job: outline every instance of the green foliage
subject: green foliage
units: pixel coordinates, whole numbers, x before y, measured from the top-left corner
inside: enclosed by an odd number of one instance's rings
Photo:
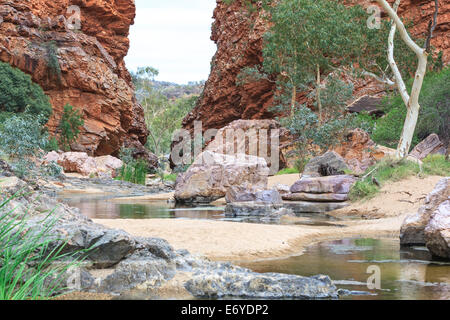
[[[119,173],[118,179],[123,181],[132,182],[130,183],[145,185],[146,183],[146,178],[148,170],[147,165],[143,160],[137,160],[123,165]]]
[[[123,161],[123,165],[119,172],[117,179],[120,180],[129,182],[137,184],[145,185],[147,176],[148,170],[147,164],[142,160],[137,160],[133,158],[134,150],[131,148],[126,148],[122,147],[120,151],[119,158]]]
[[[164,180],[167,181],[175,182],[178,176],[178,174],[168,174],[164,176]]]
[[[51,41],[43,43],[43,46],[47,52],[47,56],[46,57],[47,61],[47,65],[49,72],[49,76],[56,76],[59,83],[61,80],[61,70],[58,57],[58,47],[56,42],[54,41]]]
[[[80,127],[84,125],[84,120],[82,119],[82,115],[80,111],[75,109],[72,105],[66,104],[64,108],[63,114],[59,126],[59,130],[61,131],[60,136],[60,143],[62,147],[65,151],[70,151],[70,144],[74,142],[77,138],[80,132]]]
[[[26,113],[34,115],[41,115],[41,124],[45,124],[48,120],[52,113],[52,108],[49,99],[45,94],[40,86],[32,82],[31,77],[18,69],[12,67],[8,64],[0,62],[0,112],[17,113]]]
[[[43,121],[39,117],[35,117],[25,114],[21,115],[15,115],[8,118],[2,123],[0,125],[0,147],[3,152],[14,158],[21,159],[25,157],[36,155],[37,150],[48,142],[48,134],[44,128],[40,125]]]
[[[383,160],[367,170],[364,179],[358,181],[352,188],[349,195],[351,200],[354,201],[373,198],[380,190],[382,186],[388,183],[402,180],[412,176],[419,175],[425,176],[428,175],[435,175],[446,176],[450,175],[450,162],[446,160],[444,156],[440,155],[433,155],[424,159],[422,167],[417,163],[415,162],[404,160],[397,162],[391,159]]]
[[[47,164],[42,166],[41,169],[42,174],[51,177],[58,178],[62,176],[63,172],[63,168],[53,161],[51,161],[51,162]]]
[[[420,114],[413,141],[412,147],[432,133],[438,134],[442,140],[448,143],[450,139],[450,68],[447,67],[438,73],[428,73],[425,78],[419,101],[421,106]],[[377,121],[372,137],[375,142],[392,148],[396,148],[401,134],[406,115],[407,110],[400,95],[396,94],[386,99],[384,103],[384,107],[386,115]],[[413,79],[407,83],[409,89],[411,88]]]
[[[144,108],[146,123],[150,133],[147,146],[150,150],[159,157],[170,152],[170,147],[172,140],[173,133],[181,127],[183,118],[194,108],[198,99],[197,95],[189,96],[185,96],[175,99],[168,99],[164,92],[158,89],[152,81],[157,74],[157,70],[148,66],[147,68],[139,68],[140,72],[135,75],[136,93],[138,99]]]
[[[65,244],[56,248],[50,248],[50,243],[59,240],[66,241],[62,239],[57,239],[52,230],[58,219],[51,213],[41,222],[41,228],[38,232],[27,228],[27,218],[17,220],[13,218],[16,212],[7,209],[8,202],[12,199],[8,199],[0,204],[0,300],[45,300],[51,298],[65,290],[64,275],[70,268],[77,267],[81,261],[74,257],[87,253],[83,251],[68,254],[62,254]]]
[[[295,174],[300,173],[298,169],[299,168],[286,168],[281,170],[275,175],[282,175],[291,174]]]

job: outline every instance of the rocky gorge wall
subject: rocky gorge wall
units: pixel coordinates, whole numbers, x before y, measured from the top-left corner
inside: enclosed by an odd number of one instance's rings
[[[211,64],[211,72],[203,94],[196,107],[184,120],[183,125],[186,129],[192,129],[194,121],[202,121],[204,130],[215,128],[219,129],[235,120],[242,119],[266,119],[274,116],[269,110],[272,105],[275,88],[274,84],[266,80],[249,83],[239,87],[236,83],[237,76],[244,67],[262,64],[263,34],[269,29],[267,23],[262,17],[261,7],[255,0],[254,2],[258,9],[251,11],[244,1],[237,0],[228,5],[222,0],[217,0],[217,6],[214,12],[214,21],[211,39],[216,43],[218,48]],[[403,0],[399,12],[400,16],[411,20],[414,24],[411,33],[420,38],[425,38],[428,24],[434,12],[434,1],[408,0]],[[448,34],[450,27],[450,3],[445,0],[439,0],[440,7],[437,26],[431,43],[438,51],[442,50],[444,55],[444,62],[448,63],[450,59],[450,41]],[[369,79],[362,79],[355,83],[356,97],[368,94],[380,94],[384,89]],[[349,3],[356,3],[367,5],[376,3],[375,1],[365,0],[350,0]],[[299,102],[303,103],[307,100],[305,94],[299,93]],[[393,4],[394,0],[388,1]]]
[[[146,142],[148,134],[144,119],[144,111],[134,97],[134,90],[130,75],[125,66],[124,60],[129,48],[128,36],[130,27],[134,22],[136,10],[134,0],[55,0],[51,1],[41,0],[20,1],[12,0],[0,0],[0,61],[6,62],[32,76],[33,81],[39,84],[50,98],[53,108],[53,115],[48,124],[49,131],[54,134],[57,130],[65,104],[69,103],[82,111],[85,123],[78,140],[71,148],[75,151],[83,151],[96,156],[116,154],[123,144],[134,147],[139,155],[153,162],[154,158],[147,154],[143,146]],[[67,28],[67,23],[72,23],[77,11],[68,10],[70,6],[77,6],[80,11],[80,28],[72,30]]]

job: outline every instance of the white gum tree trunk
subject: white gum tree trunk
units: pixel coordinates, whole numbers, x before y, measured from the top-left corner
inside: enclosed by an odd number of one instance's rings
[[[420,109],[419,98],[427,68],[428,54],[426,48],[422,48],[415,43],[410,37],[403,23],[397,14],[397,10],[400,4],[400,0],[396,0],[393,9],[386,0],[377,0],[392,20],[393,21],[391,31],[389,37],[389,42],[388,57],[390,66],[394,74],[395,81],[394,81],[407,109],[407,113],[402,133],[397,150],[396,155],[398,159],[404,158],[408,156],[418,119]],[[394,58],[394,38],[398,29],[401,38],[412,51],[414,51],[418,59],[418,66],[410,96]]]

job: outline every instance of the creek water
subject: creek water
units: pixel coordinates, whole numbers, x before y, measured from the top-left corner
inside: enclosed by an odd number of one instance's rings
[[[335,281],[336,287],[352,291],[352,295],[345,296],[341,299],[367,299],[371,300],[412,299],[450,299],[450,262],[446,262],[433,260],[428,250],[423,247],[400,248],[399,240],[393,239],[344,239],[339,241],[325,242],[310,246],[303,255],[279,260],[270,260],[240,264],[259,273],[272,272],[310,276],[318,274],[325,274]],[[380,289],[369,290],[367,285],[370,276],[375,274],[368,268],[374,266],[378,268],[381,282]]]
[[[337,287],[351,291],[351,295],[345,296],[341,299],[450,299],[450,262],[434,261],[427,249],[423,247],[401,248],[398,239],[344,239],[337,241],[319,243],[309,247],[303,255],[282,259],[267,260],[240,264],[242,266],[261,273],[272,272],[310,276],[318,274],[325,274],[335,281]],[[266,221],[252,218],[225,218],[223,207],[203,206],[193,208],[185,207],[179,207],[163,202],[141,202],[113,199],[106,197],[79,195],[63,197],[59,200],[80,209],[82,213],[94,219],[201,219],[258,223],[278,223],[273,221]],[[324,226],[343,226],[333,219],[323,215],[307,214],[297,224]],[[381,289],[368,289],[367,282],[372,273],[368,273],[368,267],[374,267],[380,271]]]

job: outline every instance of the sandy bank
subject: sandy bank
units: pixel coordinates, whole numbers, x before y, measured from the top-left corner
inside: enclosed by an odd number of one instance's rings
[[[136,236],[153,237],[158,237],[166,239],[177,249],[186,249],[195,254],[202,255],[214,260],[237,261],[243,261],[282,257],[301,253],[305,247],[315,242],[357,236],[398,236],[399,230],[404,217],[400,216],[381,220],[363,221],[347,221],[339,222],[346,227],[324,226],[272,225],[253,224],[217,221],[191,220],[180,219],[176,220],[159,219],[151,220],[96,220],[96,222],[112,228],[122,229]]]
[[[427,196],[434,188],[438,182],[443,177],[437,176],[429,176],[424,178],[414,177],[404,180],[388,184],[383,187],[381,191],[375,198],[355,203],[348,207],[331,212],[330,215],[337,217],[353,216],[372,219],[398,216],[405,213],[413,213],[417,211]]]
[[[175,220],[160,219],[150,220],[96,220],[96,222],[112,228],[122,229],[136,236],[157,237],[166,239],[177,249],[188,249],[191,253],[206,256],[214,260],[237,261],[244,261],[283,257],[291,255],[300,254],[305,247],[316,242],[352,237],[398,237],[401,224],[407,215],[416,211],[423,202],[427,194],[432,191],[434,187],[441,177],[429,177],[422,179],[416,177],[386,185],[376,197],[368,201],[355,204],[347,208],[334,212],[333,215],[338,216],[354,215],[367,218],[378,218],[373,220],[347,219],[337,222],[341,226],[318,226],[296,225],[303,218],[286,218],[283,225],[270,225],[241,223],[218,221],[192,220],[183,219]],[[285,181],[281,175],[278,181]]]

